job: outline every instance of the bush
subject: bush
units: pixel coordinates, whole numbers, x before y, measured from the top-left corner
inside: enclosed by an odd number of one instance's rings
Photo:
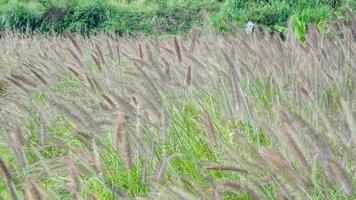
[[[175,7],[177,8],[173,8],[166,10],[162,10],[157,13],[157,19],[158,26],[161,30],[159,31],[176,33],[182,31],[186,31],[190,29],[193,25],[194,24],[201,24],[202,22],[203,17],[201,14],[199,9],[193,9],[179,8]]]
[[[120,12],[116,12],[113,18],[105,22],[100,26],[100,30],[103,30],[107,32],[113,32],[111,31],[118,33],[122,35],[126,34],[130,35],[141,32],[146,33],[152,33],[153,29],[151,16],[150,16],[145,13],[136,13],[125,11],[118,11]]]
[[[248,21],[252,21],[258,24],[264,25],[274,30],[280,30],[276,27],[287,26],[288,17],[294,16],[303,18],[307,24],[314,23],[327,19],[332,12],[332,8],[329,4],[329,0],[319,0],[315,1],[299,0],[292,1],[280,0],[271,1],[267,0],[253,0],[249,1],[239,0],[226,0],[219,14],[212,15],[213,23],[216,28],[223,29],[225,27],[220,25],[224,20],[234,22],[238,25],[241,26],[245,25]]]
[[[33,30],[37,29],[41,24],[42,13],[41,11],[36,9],[32,9],[23,4],[12,4],[10,5],[9,5],[3,17],[3,25],[8,29],[12,29],[18,31],[25,31],[26,29]]]
[[[41,32],[57,32],[61,33],[62,32],[69,27],[70,23],[68,19],[69,17],[67,16],[71,16],[73,14],[74,10],[70,8],[51,7],[46,10],[46,11],[43,15],[41,21],[42,21],[40,29]]]
[[[134,34],[138,32],[149,34],[155,30],[160,32],[171,33],[185,32],[194,25],[201,25],[203,20],[202,10],[206,10],[212,23],[213,27],[223,31],[229,31],[229,26],[225,24],[233,23],[238,26],[243,27],[249,21],[264,25],[273,30],[281,31],[287,24],[288,17],[294,16],[302,19],[308,24],[323,21],[329,18],[331,12],[336,11],[337,15],[342,18],[345,12],[343,11],[346,6],[356,7],[356,4],[351,0],[338,1],[328,0],[318,0],[314,1],[304,0],[296,0],[292,1],[282,0],[252,0],[248,1],[244,0],[226,0],[222,1],[212,0],[205,0],[201,1],[195,0],[173,1],[152,0],[138,1],[128,1],[125,3],[91,0],[92,1],[76,0],[54,0],[44,1],[40,0],[34,1],[29,0],[23,1],[16,0],[12,1],[0,1],[0,14],[2,18],[0,25],[0,30],[9,29],[13,29],[17,31],[23,31],[27,28],[34,31],[43,32],[56,32],[61,33],[66,29],[87,34],[102,31],[113,31],[122,34]]]

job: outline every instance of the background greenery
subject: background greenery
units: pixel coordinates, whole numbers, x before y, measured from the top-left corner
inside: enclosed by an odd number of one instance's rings
[[[205,17],[209,19],[210,25],[223,31],[228,31],[232,24],[243,27],[245,23],[250,20],[259,24],[265,25],[272,29],[279,31],[283,31],[289,17],[293,16],[306,24],[311,22],[315,23],[322,22],[330,17],[333,13],[342,19],[346,7],[355,8],[356,2],[352,0],[250,0],[139,0],[16,0],[0,0],[0,28],[3,30],[11,30],[22,31],[29,30],[39,32],[55,32],[60,33],[65,30],[78,31],[82,33],[91,33],[101,31],[116,32],[122,34],[132,34],[141,33],[150,34],[154,32],[176,33],[188,30],[194,25],[202,25],[206,22]]]

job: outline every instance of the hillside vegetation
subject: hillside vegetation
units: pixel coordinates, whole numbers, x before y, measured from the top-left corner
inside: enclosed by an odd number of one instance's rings
[[[271,29],[283,32],[287,25],[287,21],[289,17],[293,16],[304,24],[315,23],[322,23],[329,18],[334,13],[341,19],[345,18],[346,8],[355,8],[356,4],[355,0],[240,0],[0,0],[0,30],[6,30],[46,32],[52,32],[61,33],[65,30],[69,30],[73,32],[90,33],[95,33],[100,31],[113,32],[121,34],[138,34],[142,33],[146,34],[159,33],[184,33],[193,26],[205,25],[205,27],[214,27],[223,31],[229,31],[229,27],[233,25],[242,27],[250,20],[256,23],[267,26]]]
[[[65,37],[54,35],[3,33],[0,40],[0,78],[1,82],[0,111],[0,195],[1,199],[187,199],[314,199],[355,200],[356,168],[356,124],[355,120],[356,102],[355,84],[356,48],[356,19],[348,12],[349,21],[326,24],[322,33],[314,26],[310,27],[302,45],[289,30],[283,42],[278,35],[266,34],[267,30],[250,35],[240,34],[224,34],[215,31],[203,33],[198,29],[191,30],[187,37],[165,37],[158,39],[154,36],[120,37],[115,34],[98,34],[92,37],[65,33]]]

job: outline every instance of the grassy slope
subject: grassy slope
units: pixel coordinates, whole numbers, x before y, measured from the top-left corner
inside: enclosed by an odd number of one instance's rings
[[[324,37],[313,29],[307,36],[306,44],[301,45],[291,36],[284,42],[274,37],[258,35],[254,37],[240,36],[227,36],[211,33],[199,37],[194,30],[188,39],[168,38],[158,42],[155,38],[142,37],[135,39],[101,35],[87,39],[80,37],[67,39],[34,35],[27,39],[17,35],[5,35],[1,40],[0,60],[8,85],[8,92],[0,100],[2,138],[0,145],[0,157],[6,166],[0,166],[3,179],[0,185],[0,194],[5,199],[10,199],[10,191],[14,191],[13,196],[25,196],[67,199],[81,197],[85,198],[109,199],[127,196],[136,197],[184,199],[223,197],[227,199],[267,199],[293,198],[304,199],[353,199],[355,195],[355,92],[355,42],[352,38],[350,27],[328,27],[329,33]],[[340,33],[344,33],[344,40],[339,39]]]

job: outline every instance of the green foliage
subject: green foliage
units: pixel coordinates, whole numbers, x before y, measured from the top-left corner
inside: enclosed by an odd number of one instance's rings
[[[223,1],[213,0],[185,0],[181,1],[165,0],[147,0],[113,1],[106,0],[102,1],[94,0],[89,1],[79,0],[4,0],[0,2],[0,15],[1,17],[0,30],[11,29],[18,31],[23,31],[27,29],[42,32],[56,32],[61,33],[67,29],[74,32],[91,33],[100,31],[115,32],[122,34],[134,34],[140,32],[148,34],[158,31],[161,32],[172,33],[185,32],[194,25],[201,25],[204,19],[202,11],[205,10],[211,20],[213,27],[223,31],[228,31],[231,23],[236,25],[242,27],[249,21],[266,26],[272,30],[283,32],[283,27],[286,27],[288,18],[295,16],[303,19],[306,24],[319,22],[328,19],[331,12],[335,11],[340,18],[344,17],[343,9],[347,6],[354,8],[356,5],[354,1],[350,0],[337,1],[325,0],[307,1],[309,0],[296,0],[292,1],[284,0],[227,0]]]
[[[111,19],[112,17],[113,9],[107,5],[98,3],[94,3],[90,5],[86,5],[82,7],[80,6],[76,8],[69,18],[70,24],[68,28],[71,30],[75,31],[80,30],[95,30],[99,28],[103,23]]]
[[[281,31],[281,27],[286,27],[288,19],[292,16],[302,17],[307,24],[312,23],[316,23],[329,17],[333,9],[327,1],[318,0],[316,1],[298,0],[294,1],[278,0],[271,1],[267,0],[252,0],[248,1],[240,0],[227,0],[222,7],[219,14],[212,15],[215,26],[221,29],[220,25],[223,20],[235,22],[238,25],[244,25],[248,21],[252,21],[258,24],[264,25],[272,29],[272,30]],[[340,4],[336,5],[340,7]]]
[[[19,3],[17,4],[12,4],[8,6],[3,17],[3,21],[2,25],[6,28],[14,29],[15,30],[19,31],[23,31],[27,29],[33,30],[40,26],[41,24],[41,15],[42,15],[40,10],[29,7],[28,8],[25,4]]]
[[[299,41],[304,42],[305,40],[305,34],[307,30],[307,26],[303,17],[302,18],[294,17],[293,21],[293,25],[295,29],[295,33],[299,40]]]
[[[30,1],[22,2],[18,1],[8,4],[4,3],[0,6],[1,22],[1,28],[19,31],[23,31],[27,29],[42,32],[57,32],[61,33],[65,30],[69,30],[74,32],[89,33],[101,31],[105,31],[109,32],[113,31],[122,34],[132,34],[140,32],[151,34],[156,28],[159,31],[172,33],[181,32],[191,28],[193,24],[199,23],[202,19],[202,15],[198,12],[205,7],[204,1],[193,5],[188,2],[183,5],[169,4],[164,1],[146,1],[145,7],[140,4],[114,4],[108,1],[89,1],[87,2],[79,0],[71,1],[57,1],[53,0],[51,1]],[[29,7],[30,4],[35,6]]]

